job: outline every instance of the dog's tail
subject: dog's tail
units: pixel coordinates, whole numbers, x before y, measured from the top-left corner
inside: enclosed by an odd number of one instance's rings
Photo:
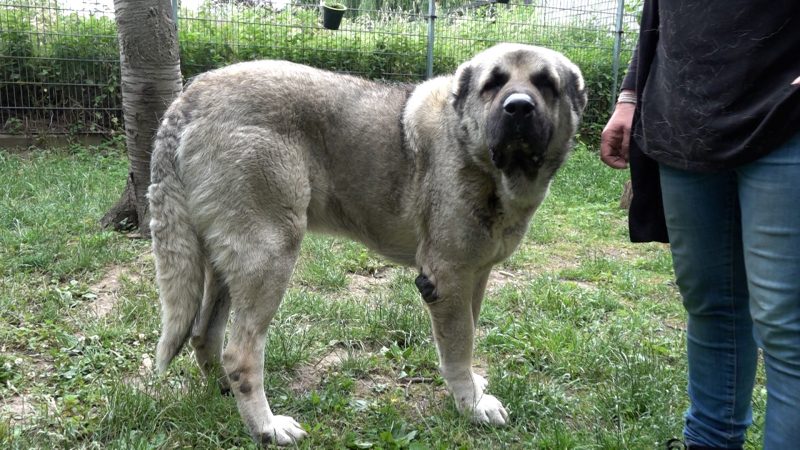
[[[179,99],[167,111],[156,136],[151,161],[151,184],[148,191],[151,220],[150,225],[162,314],[162,330],[156,353],[156,365],[158,373],[163,373],[188,338],[194,320],[202,300],[204,281],[205,257],[197,234],[190,218],[184,185],[180,179],[177,169],[177,153],[185,121]]]

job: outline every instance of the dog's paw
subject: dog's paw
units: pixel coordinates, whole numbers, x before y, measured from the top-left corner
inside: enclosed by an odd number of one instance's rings
[[[488,386],[488,380],[484,377],[474,372],[472,372],[472,374],[473,382],[477,389],[481,392],[486,390]]]
[[[217,379],[217,384],[221,395],[226,396],[233,396],[233,393],[231,389],[230,383],[226,376],[224,376]]]
[[[472,420],[477,423],[499,426],[502,426],[506,424],[508,419],[508,413],[501,402],[495,397],[491,395],[483,394],[473,409],[472,414]]]
[[[275,415],[272,419],[265,430],[259,433],[255,436],[257,441],[264,445],[272,444],[282,446],[294,445],[307,435],[306,431],[292,418],[288,416]]]

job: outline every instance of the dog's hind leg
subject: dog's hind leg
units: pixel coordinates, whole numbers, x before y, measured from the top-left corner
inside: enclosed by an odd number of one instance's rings
[[[209,263],[206,268],[204,293],[203,302],[194,322],[190,341],[197,362],[204,375],[208,378],[217,377],[221,391],[225,394],[230,392],[229,383],[221,368],[221,355],[230,307],[230,298],[227,286],[214,271]]]
[[[234,314],[228,342],[222,356],[223,364],[240,413],[254,438],[259,442],[283,445],[290,445],[303,438],[307,434],[295,420],[287,416],[274,415],[269,406],[264,389],[264,368],[265,346],[268,326],[276,312],[287,286],[300,249],[300,236],[292,238],[274,228],[258,233],[238,236],[233,239],[248,247],[244,256],[247,261],[237,265],[241,270],[227,274]]]
[[[202,158],[189,159],[198,167],[186,167],[187,178],[198,180],[192,196],[196,204],[193,211],[210,261],[219,281],[227,287],[233,314],[228,330],[227,343],[222,353],[222,364],[242,418],[255,440],[290,446],[307,434],[292,418],[273,414],[266,398],[264,387],[264,354],[268,327],[278,308],[289,282],[307,226],[307,210],[310,200],[310,187],[306,163],[300,148],[295,146],[283,135],[273,135],[272,131],[253,127],[238,126],[234,129],[206,130],[204,132],[227,137],[209,141],[219,147],[208,148]],[[209,320],[209,334],[214,322]],[[216,324],[222,327],[222,317]]]

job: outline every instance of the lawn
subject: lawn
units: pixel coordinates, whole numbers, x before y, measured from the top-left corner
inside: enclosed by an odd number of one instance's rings
[[[592,150],[580,144],[562,170],[518,251],[493,272],[480,322],[475,362],[490,381],[489,392],[503,400],[511,414],[510,426],[500,428],[474,426],[457,414],[440,378],[427,315],[413,281],[417,273],[388,263],[354,242],[317,236],[307,238],[289,291],[270,332],[266,360],[266,390],[274,412],[295,417],[310,433],[300,448],[466,449],[529,448],[556,449],[651,449],[680,434],[685,406],[684,315],[674,283],[668,247],[658,244],[629,244],[626,232],[626,213],[617,206],[626,174],[603,167]],[[159,323],[153,263],[148,240],[99,229],[98,221],[123,189],[128,165],[117,144],[89,148],[31,149],[16,153],[0,149],[0,401],[0,448],[254,448],[231,397],[220,396],[216,384],[204,382],[188,350],[184,350],[162,379],[151,374]],[[747,448],[759,448],[765,396],[760,379],[754,399],[755,422]]]

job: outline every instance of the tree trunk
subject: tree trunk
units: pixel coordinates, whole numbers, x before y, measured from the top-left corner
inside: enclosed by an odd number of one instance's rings
[[[165,110],[182,89],[182,83],[176,25],[172,18],[171,0],[114,0],[114,4],[120,49],[121,85],[127,152],[130,164],[127,186],[120,200],[101,220],[101,226],[112,227],[118,230],[138,228],[143,237],[150,237],[147,193],[150,182],[150,160],[153,138]]]

